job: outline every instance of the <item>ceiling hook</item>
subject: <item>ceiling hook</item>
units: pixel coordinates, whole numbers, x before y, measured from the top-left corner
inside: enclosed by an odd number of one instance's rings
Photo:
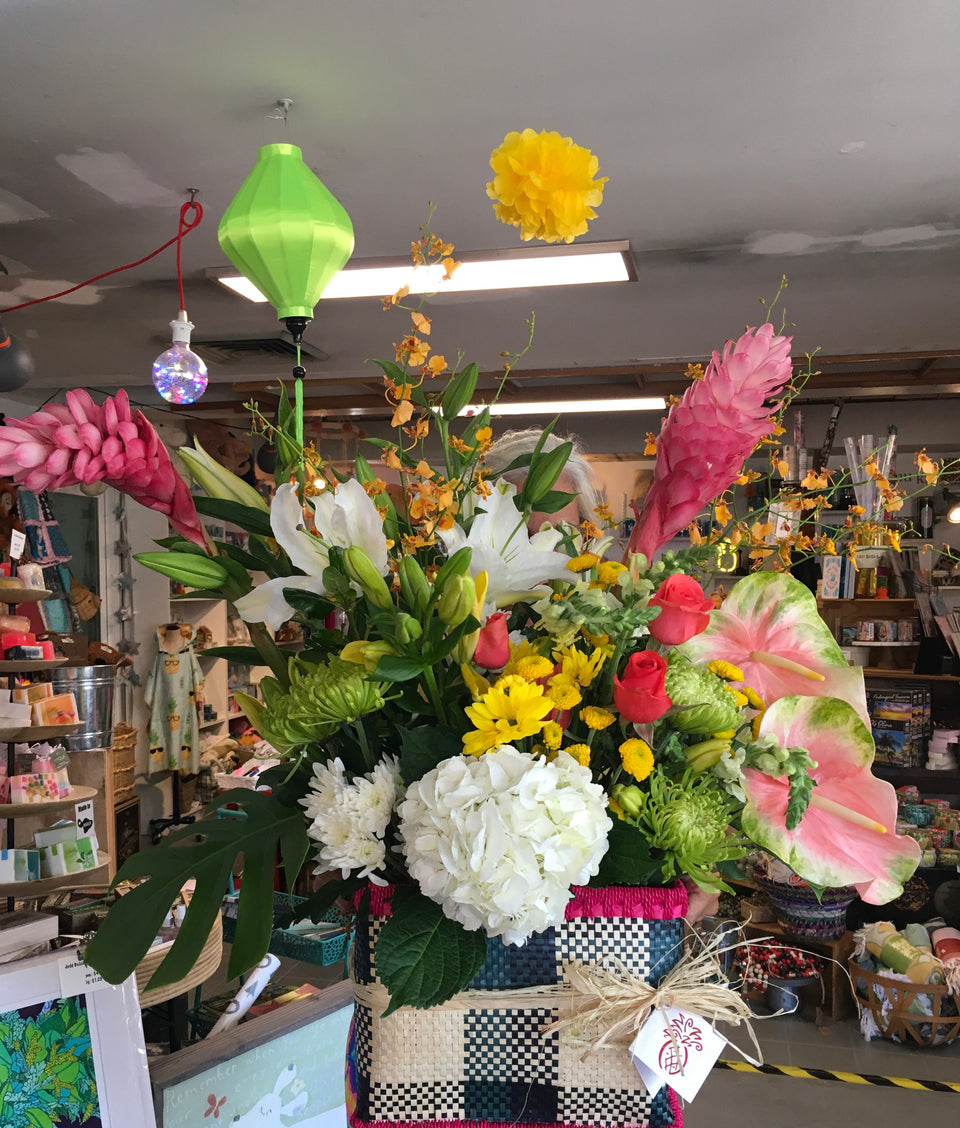
[[[200,190],[196,188],[189,188],[185,190],[190,196],[190,204],[195,204],[195,199],[198,194]]]
[[[281,97],[276,100],[273,110],[265,116],[275,120],[282,120],[286,126],[288,122],[289,110],[294,103],[293,99],[286,97]]]

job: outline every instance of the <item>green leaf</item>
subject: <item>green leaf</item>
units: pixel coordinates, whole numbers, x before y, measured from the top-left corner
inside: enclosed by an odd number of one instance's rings
[[[401,740],[401,750],[399,760],[402,779],[405,785],[409,786],[439,764],[443,760],[462,754],[464,747],[459,736],[451,730],[435,726],[415,728],[404,728],[400,730]]]
[[[554,490],[550,490],[539,498],[537,502],[537,509],[545,513],[553,513],[558,511],[571,502],[577,500],[578,496],[577,494]]]
[[[538,508],[540,500],[550,492],[563,470],[573,449],[572,442],[564,442],[545,454],[534,454],[531,460],[530,471],[519,492],[518,499],[521,508],[531,507]]]
[[[377,937],[376,952],[377,973],[392,997],[384,1016],[403,1006],[426,1008],[446,1001],[467,985],[483,965],[486,956],[487,940],[482,930],[468,931],[444,915],[441,907],[410,886],[394,890],[392,915],[386,919]]]
[[[34,1107],[23,1110],[31,1128],[55,1128],[55,1123],[49,1114],[38,1108]]]
[[[380,366],[385,375],[389,377],[392,382],[399,384],[406,383],[409,378],[404,369],[394,362],[377,358],[373,358],[375,363]]]
[[[313,592],[297,589],[285,589],[284,593],[288,603],[297,611],[310,619],[322,621],[335,609],[335,604],[325,596],[319,595]]]
[[[601,860],[599,873],[588,883],[594,887],[612,885],[646,885],[658,883],[662,863],[660,859],[652,858],[649,844],[638,828],[625,821],[615,818],[612,828],[608,835],[608,850]]]
[[[326,882],[300,905],[296,906],[285,920],[290,923],[308,919],[316,923],[333,907],[337,900],[343,899],[350,900],[356,890],[363,887],[365,883],[358,879],[350,878],[346,880],[335,880]],[[281,926],[285,926],[284,921],[280,921]]]
[[[250,533],[271,538],[273,534],[268,514],[262,510],[245,506],[235,501],[201,496],[195,496],[194,501],[198,512],[235,524]]]
[[[212,657],[225,659],[232,663],[250,665],[264,665],[265,661],[259,651],[253,646],[225,645],[206,648],[202,651],[203,657]]]
[[[441,403],[441,410],[444,419],[449,422],[456,418],[461,410],[469,403],[474,393],[478,379],[479,372],[477,364],[472,362],[451,379],[444,393]]]
[[[228,557],[243,567],[247,572],[265,570],[263,563],[249,552],[237,545],[215,540],[214,544],[220,554]],[[273,564],[277,564],[275,558],[271,558]],[[274,574],[268,571],[269,576]]]
[[[352,603],[356,598],[347,576],[337,568],[331,565],[324,569],[322,576],[323,584],[329,595],[339,603]]]
[[[288,883],[292,885],[309,849],[305,820],[300,808],[285,807],[270,795],[237,788],[218,798],[217,805],[234,804],[246,813],[246,819],[204,817],[198,824],[166,836],[157,847],[131,856],[117,874],[116,882],[146,880],[117,901],[87,948],[86,959],[110,983],[121,983],[144,957],[185,881],[196,878],[196,889],[174,944],[148,985],[151,989],[183,978],[195,964],[217,916],[238,854],[244,854],[244,873],[238,908],[237,931],[232,949],[228,974],[231,978],[252,968],[267,951],[273,919],[273,875],[277,851],[281,850]]]
[[[423,661],[407,657],[384,655],[379,660],[374,673],[375,678],[393,682],[399,682],[406,681],[418,676],[426,668]]]

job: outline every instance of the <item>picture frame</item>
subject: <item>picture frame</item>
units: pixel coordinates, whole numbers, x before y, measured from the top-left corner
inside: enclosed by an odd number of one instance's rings
[[[150,1064],[150,1074],[157,1128],[204,1128],[218,1121],[239,1128],[347,1128],[344,1068],[347,1040],[353,1013],[352,984],[343,980],[313,995],[252,1019]]]
[[[75,946],[0,965],[0,1054],[6,1058],[8,1086],[0,1103],[1,1128],[44,1128],[83,1124],[89,1128],[155,1128],[149,1076],[138,995],[133,975],[121,985],[110,985],[82,963]],[[50,1068],[37,1074],[36,1046],[40,1045],[48,1056]],[[18,1055],[18,1043],[30,1046],[31,1069],[17,1067],[28,1055]]]

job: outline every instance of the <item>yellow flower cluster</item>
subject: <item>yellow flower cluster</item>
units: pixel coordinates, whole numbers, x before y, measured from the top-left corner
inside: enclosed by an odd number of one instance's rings
[[[491,155],[490,162],[495,177],[486,187],[487,195],[496,202],[493,206],[498,219],[509,225],[519,227],[522,240],[528,241],[535,238],[551,243],[562,241],[569,243],[589,230],[587,221],[596,217],[594,209],[602,203],[604,185],[608,177],[595,179],[599,168],[598,159],[588,150],[555,132],[542,131],[538,134],[529,128],[519,132],[510,132]]]

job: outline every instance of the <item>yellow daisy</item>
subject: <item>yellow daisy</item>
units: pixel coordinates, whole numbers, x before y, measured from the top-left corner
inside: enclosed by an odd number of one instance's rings
[[[480,701],[465,708],[465,713],[477,728],[462,737],[465,753],[478,756],[503,744],[512,744],[526,737],[538,734],[544,726],[544,719],[555,707],[553,702],[545,696],[541,686],[527,682],[518,677],[506,677],[500,679]]]
[[[516,645],[510,643],[510,658],[503,671],[504,674],[512,674],[517,673],[516,665],[525,658],[539,656],[539,652],[529,640],[524,640]]]
[[[655,761],[651,747],[647,742],[639,738],[630,738],[618,747],[624,769],[638,781],[642,781],[648,777],[653,769]]]
[[[555,652],[555,656],[560,662],[560,675],[573,681],[583,687],[589,687],[602,668],[609,654],[609,650],[597,646],[589,656],[575,647],[567,647]]]
[[[615,722],[616,718],[615,714],[605,709],[594,706],[585,706],[580,713],[580,718],[590,730],[602,731]]]

